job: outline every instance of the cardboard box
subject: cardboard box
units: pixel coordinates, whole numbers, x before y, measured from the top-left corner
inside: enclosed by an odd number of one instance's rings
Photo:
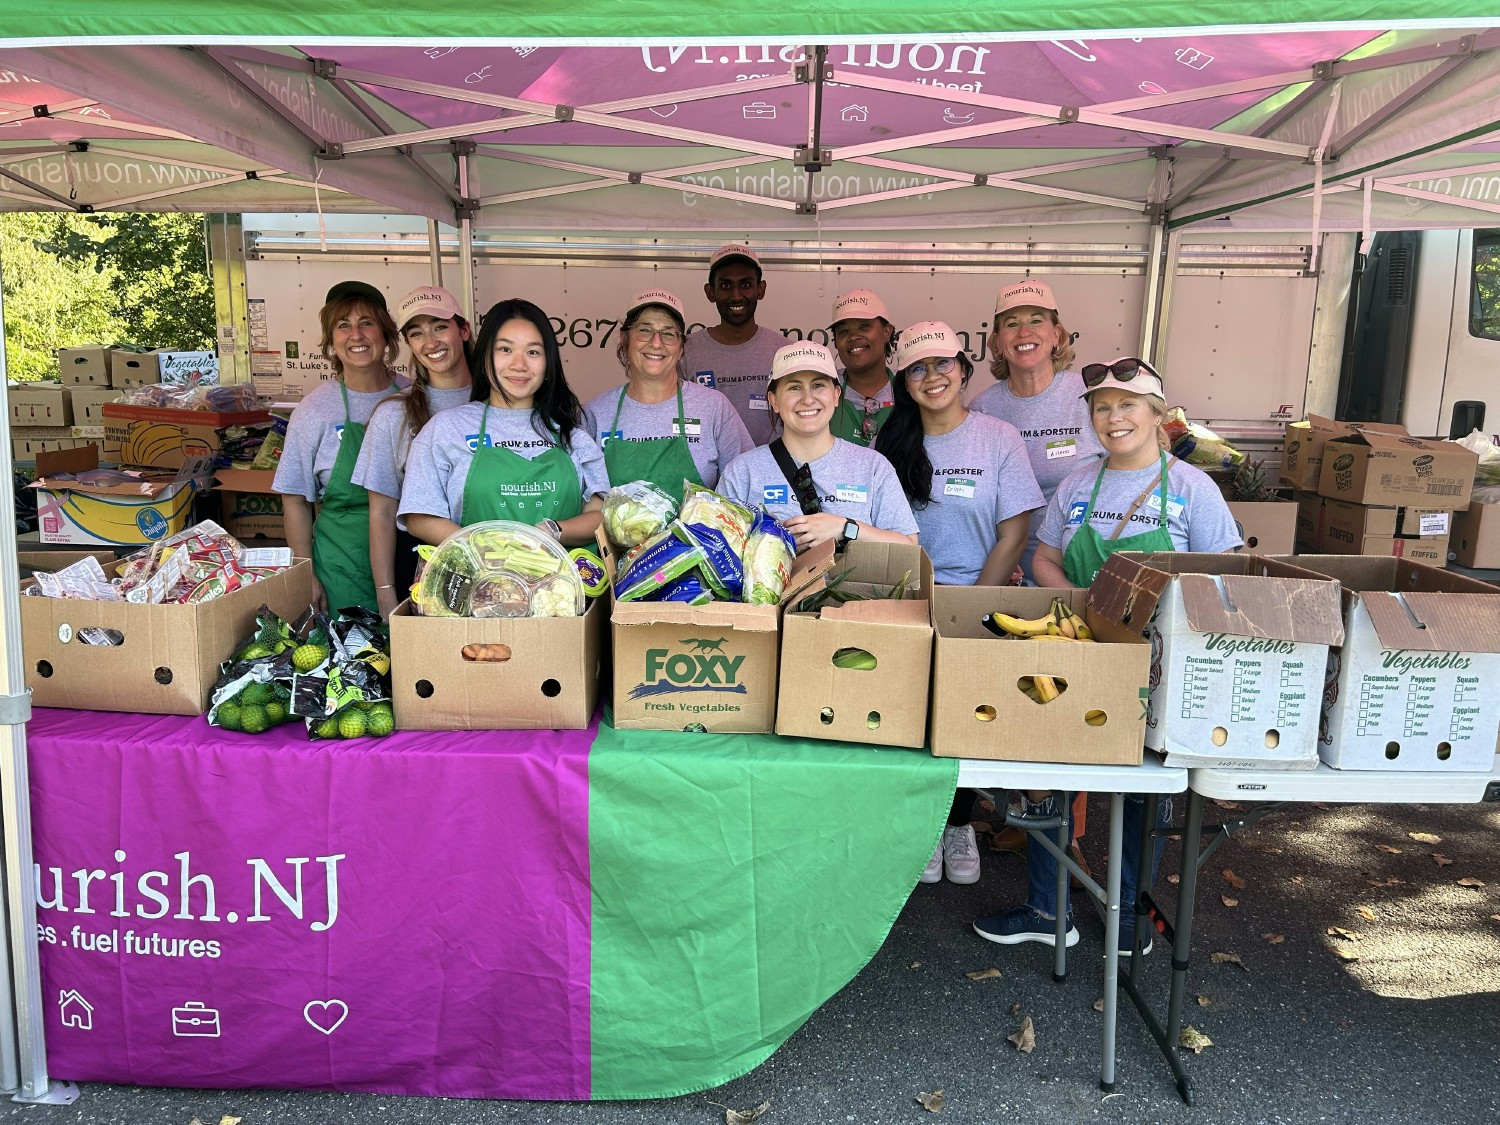
[[[1318,749],[1325,764],[1337,769],[1491,773],[1494,767],[1497,738],[1500,734],[1500,694],[1492,688],[1500,674],[1500,588],[1404,560],[1334,556],[1298,556],[1297,564],[1337,579],[1341,585],[1346,640],[1329,654],[1323,698],[1323,726]]]
[[[81,385],[105,387],[110,386],[109,348],[102,346],[59,348],[57,354],[61,382],[68,386]]]
[[[1450,537],[1432,538],[1396,538],[1372,536],[1363,538],[1350,550],[1331,550],[1326,544],[1321,553],[1395,557],[1438,567],[1447,566]]]
[[[397,730],[440,730],[585,729],[591,722],[597,702],[609,619],[609,598],[594,600],[583,617],[486,619],[425,617],[414,614],[408,600],[390,616],[393,701]],[[464,645],[493,642],[511,647],[511,659],[503,662],[466,661],[461,654]]]
[[[195,384],[205,386],[218,385],[220,380],[218,355],[210,351],[186,351],[159,349],[154,353],[159,367],[158,381],[164,384],[181,385]]]
[[[46,550],[32,550],[30,551],[18,551],[17,558],[22,578],[29,577],[31,571],[54,572],[89,557],[95,558],[106,570],[106,574],[112,574],[110,567],[118,561],[115,552],[102,550],[88,551]]]
[[[1465,510],[1456,512],[1450,546],[1455,561],[1462,566],[1478,569],[1500,569],[1500,506],[1474,502]]]
[[[967,587],[939,585],[933,596],[935,651],[929,735],[931,751],[936,756],[1089,764],[1138,765],[1141,761],[1149,691],[1150,649],[1138,631],[1101,619],[1088,606],[1088,591],[1009,587]],[[1055,596],[1064,598],[1097,631],[1095,643],[1000,639],[980,624],[984,615],[996,611],[1033,619],[1047,612]],[[1040,705],[1020,690],[1020,677],[1051,674],[1063,690],[1055,700]],[[1090,725],[1084,717],[1095,710],[1104,712],[1104,724]]]
[[[26,665],[26,682],[37,706],[195,716],[205,712],[222,663],[253,629],[256,611],[264,604],[290,621],[306,610],[311,600],[312,563],[301,559],[291,569],[199,605],[143,605],[34,597],[21,597],[22,648]],[[125,637],[122,646],[83,645],[78,630],[91,626],[118,630]]]
[[[220,525],[234,537],[241,540],[268,539],[285,540],[285,530],[282,498],[272,487],[275,474],[273,470],[221,470],[216,471],[216,492],[220,500]]]
[[[1228,505],[1246,549],[1263,554],[1290,554],[1294,551],[1298,512],[1298,506],[1290,501],[1246,502],[1229,501]]]
[[[102,456],[123,465],[148,468],[175,469],[194,458],[213,455],[222,447],[224,428],[270,423],[269,411],[216,412],[133,406],[120,403],[109,403],[104,405],[105,437]]]
[[[98,427],[102,430],[105,424],[103,412],[103,405],[117,400],[121,392],[112,388],[78,387],[71,389],[70,396],[75,426]]]
[[[702,729],[715,733],[771,733],[775,729],[781,620],[784,607],[812,589],[833,561],[833,544],[829,541],[798,556],[779,606],[716,602],[697,607],[675,602],[638,601],[615,604],[612,612],[613,684],[613,714],[616,728],[664,730]],[[612,575],[613,559],[605,558]]]
[[[1251,555],[1173,553],[1112,555],[1090,588],[1089,606],[1108,621],[1144,631],[1151,643],[1150,710],[1146,725],[1146,747],[1165,752],[1168,765],[1225,768],[1311,769],[1316,768],[1319,708],[1329,645],[1342,643],[1344,633],[1337,584],[1313,572]]]
[[[1478,459],[1476,454],[1455,442],[1434,441],[1367,430],[1325,443],[1317,491],[1327,498],[1373,506],[1421,506],[1450,509],[1468,506]]]
[[[920,546],[854,541],[834,569],[851,571],[840,588],[875,596],[869,600],[830,605],[815,613],[785,612],[783,619],[775,732],[782,735],[920,748],[926,741],[932,646],[930,599],[934,584],[931,562]],[[851,648],[868,653],[875,661],[874,669],[841,668],[834,664],[835,653]],[[896,601],[885,596],[903,584],[905,597]]]
[[[7,389],[11,426],[40,427],[66,427],[71,425],[73,418],[69,390],[59,384],[37,383],[11,384]]]
[[[203,464],[185,466],[176,475],[141,473],[134,480],[89,484],[54,479],[57,473],[81,474],[99,468],[99,447],[85,444],[76,449],[40,455],[35,483],[41,543],[145,545],[183,530],[188,524]]]
[[[1283,457],[1280,474],[1282,484],[1301,490],[1317,490],[1323,459],[1323,447],[1329,440],[1367,430],[1400,434],[1406,433],[1403,427],[1393,424],[1366,422],[1357,423],[1338,421],[1310,413],[1306,419],[1288,424],[1284,432]]]
[[[158,363],[156,353],[148,351],[143,352],[125,348],[116,347],[109,350],[110,386],[117,388],[124,388],[158,383]]]
[[[20,462],[34,462],[42,455],[72,450],[87,443],[80,439],[74,438],[68,430],[58,431],[59,436],[43,438],[37,437],[13,438],[12,443],[13,460]]]
[[[1436,508],[1369,506],[1324,498],[1321,511],[1321,542],[1334,548],[1327,553],[1347,553],[1362,539],[1375,537],[1386,538],[1434,538],[1447,537],[1451,531],[1452,513],[1450,509]]]

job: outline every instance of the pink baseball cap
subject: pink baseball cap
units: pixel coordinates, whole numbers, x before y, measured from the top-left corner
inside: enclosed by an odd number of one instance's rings
[[[633,297],[623,319],[628,319],[635,311],[648,306],[658,306],[666,309],[674,315],[682,327],[686,325],[686,314],[683,304],[676,295],[663,289],[653,288],[640,291]]]
[[[1107,364],[1097,363],[1085,365],[1080,373],[1086,388],[1080,398],[1086,398],[1095,391],[1101,389],[1116,389],[1139,395],[1154,395],[1165,399],[1164,383],[1159,373],[1146,361],[1133,357],[1119,357]]]
[[[1027,279],[1012,284],[1001,290],[996,300],[995,312],[997,316],[1017,307],[1033,306],[1056,312],[1058,305],[1050,287],[1047,283],[1037,280]]]
[[[414,289],[401,298],[396,309],[395,321],[400,329],[404,330],[411,320],[420,315],[426,315],[439,320],[449,320],[463,315],[458,303],[451,293],[444,288],[433,286],[424,286]]]
[[[946,323],[938,321],[924,321],[912,325],[901,332],[894,360],[895,369],[900,373],[912,364],[923,359],[941,357],[954,357],[964,350],[955,333]]]
[[[839,295],[835,300],[832,313],[831,325],[835,325],[845,319],[868,320],[879,318],[891,324],[891,318],[886,306],[879,296],[869,289],[855,289]]]
[[[836,380],[838,376],[835,358],[831,350],[825,346],[811,341],[798,341],[783,346],[775,353],[768,383],[768,387],[784,376],[803,372],[826,375]]]
[[[712,256],[709,265],[710,275],[719,264],[732,260],[742,260],[755,267],[758,272],[763,269],[760,260],[751,248],[744,244],[732,243],[721,246]]]

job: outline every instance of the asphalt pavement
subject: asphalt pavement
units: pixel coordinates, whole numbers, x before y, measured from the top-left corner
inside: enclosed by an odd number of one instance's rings
[[[85,1085],[72,1107],[10,1106],[5,1120],[135,1125],[218,1125],[226,1115],[246,1125],[470,1125],[493,1122],[572,1125],[706,1125],[769,1101],[761,1125],[1025,1122],[1191,1122],[1203,1125],[1342,1123],[1377,1125],[1500,1120],[1500,858],[1500,806],[1296,806],[1276,812],[1220,847],[1202,874],[1186,1019],[1214,1044],[1186,1058],[1195,1105],[1185,1106],[1137,1015],[1121,1003],[1116,1093],[1099,1089],[1101,924],[1085,905],[1078,910],[1079,944],[1071,951],[1066,982],[1051,980],[1051,949],[1037,944],[1006,948],[982,941],[968,928],[972,917],[1025,896],[1024,860],[986,851],[980,884],[918,886],[873,961],[760,1068],[715,1090],[663,1101],[579,1104],[506,1102],[269,1091],[206,1091]],[[1164,1009],[1170,973],[1166,945],[1160,941],[1144,965],[1145,988]],[[1105,802],[1095,798],[1085,853],[1098,860],[1107,819]],[[1034,1023],[1035,1049],[1023,1054],[1008,1040],[1028,1015]],[[916,1098],[941,1089],[944,1108],[931,1114]],[[1210,801],[1208,822],[1239,814]],[[1163,875],[1178,870],[1179,847],[1167,852]],[[1163,878],[1157,889],[1171,910],[1175,887]],[[965,974],[990,968],[1004,975],[973,982]],[[1211,962],[1211,953],[1234,953],[1240,961]],[[878,815],[878,810],[845,810],[848,816]]]

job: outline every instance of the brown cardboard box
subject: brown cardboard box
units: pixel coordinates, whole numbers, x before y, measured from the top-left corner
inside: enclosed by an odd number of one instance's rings
[[[1243,540],[1245,550],[1266,554],[1291,554],[1295,548],[1298,513],[1298,506],[1290,501],[1244,502],[1229,501],[1228,506]]]
[[[255,613],[263,604],[290,621],[306,610],[312,598],[312,565],[301,559],[293,568],[208,602],[195,605],[153,605],[29,597],[21,598],[22,647],[26,665],[26,683],[37,706],[195,716],[205,711],[221,664],[253,629]],[[119,647],[85,645],[77,639],[78,630],[90,626],[115,629],[125,636]]]
[[[116,347],[109,349],[110,385],[118,389],[158,383],[158,360],[155,352],[139,352],[123,348]]]
[[[1320,702],[1329,645],[1343,643],[1343,624],[1336,583],[1308,570],[1248,554],[1120,553],[1111,556],[1089,589],[1089,605],[1102,617],[1121,626],[1144,630],[1152,646],[1150,712],[1146,726],[1146,747],[1166,752],[1168,765],[1223,768],[1316,769]]]
[[[86,443],[81,439],[72,438],[70,430],[61,430],[56,437],[35,437],[13,438],[12,443],[13,460],[20,462],[34,462],[39,454],[55,453],[74,449]]]
[[[109,349],[102,346],[59,348],[57,354],[61,381],[66,385],[89,385],[107,388],[110,384]]]
[[[109,568],[118,561],[115,552],[102,550],[90,551],[37,550],[33,551],[18,551],[17,556],[22,578],[29,577],[29,571],[39,570],[53,573],[85,558],[93,557],[106,569],[106,573],[111,573]]]
[[[1339,554],[1395,557],[1436,567],[1446,567],[1450,540],[1449,536],[1422,538],[1404,538],[1368,536],[1361,539],[1348,550],[1333,550],[1326,542],[1322,550],[1329,554]]]
[[[223,428],[268,423],[271,415],[263,410],[226,413],[131,406],[121,403],[108,403],[103,407],[105,434],[102,456],[123,465],[147,468],[176,469],[192,458],[210,455],[221,448]]]
[[[932,631],[929,601],[933,587],[932,565],[922,548],[909,544],[856,542],[851,543],[835,570],[851,570],[841,589],[873,595],[876,600],[852,601],[807,614],[788,611],[783,617],[776,727],[776,734],[893,746],[922,747],[926,741],[928,689],[931,669]],[[832,662],[838,651],[857,648],[875,658],[875,669],[840,668]],[[903,600],[886,598],[899,584],[905,588]]]
[[[190,520],[195,490],[206,485],[202,472],[206,460],[182,467],[176,474],[136,472],[133,479],[112,479],[80,483],[75,477],[99,468],[98,445],[82,444],[74,449],[38,454],[37,476],[32,486],[36,490],[39,538],[42,543],[145,545],[181,531]]]
[[[268,539],[285,540],[285,530],[282,497],[273,490],[274,470],[221,470],[216,471],[216,493],[220,498],[220,525],[234,537],[241,540]]]
[[[714,733],[771,733],[775,728],[781,619],[784,607],[799,598],[820,581],[834,559],[831,541],[797,556],[781,604],[775,606],[720,602],[699,606],[670,602],[638,601],[615,604],[612,613],[613,683],[613,716],[617,729],[679,730],[698,726]]]
[[[1500,569],[1500,505],[1472,502],[1466,510],[1455,512],[1454,525],[1450,543],[1455,562],[1462,566],[1479,569]]]
[[[1321,550],[1322,520],[1322,507],[1325,500],[1315,492],[1297,492],[1296,539],[1297,551],[1307,551],[1316,552]]]
[[[1444,508],[1370,506],[1323,498],[1320,543],[1331,553],[1355,553],[1352,548],[1365,538],[1398,538],[1402,539],[1447,537],[1451,533],[1452,511]],[[1265,551],[1266,555],[1288,553]]]
[[[1330,440],[1364,430],[1402,434],[1406,432],[1400,425],[1368,422],[1355,423],[1338,421],[1310,413],[1306,419],[1288,424],[1284,432],[1283,457],[1280,476],[1283,484],[1299,490],[1316,490],[1323,460],[1323,446]]]
[[[929,736],[932,753],[937,756],[1089,764],[1137,765],[1141,763],[1151,650],[1139,633],[1098,619],[1088,607],[1088,591],[1008,587],[939,586],[933,596],[935,651]],[[980,622],[991,611],[1031,619],[1046,613],[1055,597],[1062,597],[1097,630],[1095,643],[996,638]],[[1020,690],[1019,678],[1039,674],[1052,675],[1064,691],[1048,704],[1038,704]],[[1106,713],[1103,726],[1089,725],[1084,716],[1095,709]]]
[[[425,617],[414,614],[408,600],[390,617],[393,703],[397,730],[439,730],[585,729],[596,708],[609,619],[609,598],[594,599],[584,617],[483,619]],[[504,662],[466,661],[461,654],[465,644],[496,643],[510,646],[512,657]]]
[[[102,428],[105,424],[102,408],[105,403],[116,401],[121,392],[112,388],[76,387],[70,390],[70,395],[75,425]]]
[[[37,383],[11,384],[7,389],[11,425],[26,427],[65,427],[72,425],[72,411],[69,390],[59,384]]]
[[[1317,491],[1328,498],[1359,504],[1382,506],[1423,505],[1428,507],[1452,509],[1468,506],[1478,459],[1477,455],[1455,442],[1422,440],[1414,437],[1366,431],[1326,442]]]

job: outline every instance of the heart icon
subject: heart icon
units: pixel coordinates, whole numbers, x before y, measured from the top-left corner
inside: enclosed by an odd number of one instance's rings
[[[675,102],[665,106],[658,106],[650,107],[650,112],[662,119],[669,118],[677,112],[678,106]]]
[[[331,1035],[348,1016],[348,1005],[340,999],[324,1000],[311,1001],[304,1008],[304,1018],[314,1028],[326,1035]]]

